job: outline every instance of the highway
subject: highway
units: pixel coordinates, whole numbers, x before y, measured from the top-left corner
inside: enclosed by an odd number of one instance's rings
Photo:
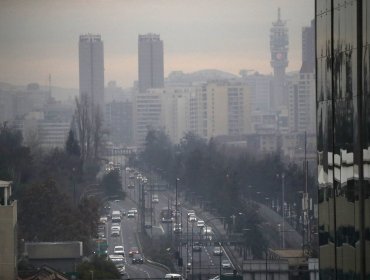
[[[140,248],[136,237],[137,227],[138,227],[137,220],[137,214],[135,218],[128,218],[127,216],[123,216],[121,222],[121,232],[119,237],[111,237],[111,220],[108,221],[107,226],[107,237],[109,246],[108,249],[108,254],[113,254],[114,246],[120,245],[124,246],[125,253],[126,259],[126,275],[123,276],[122,279],[135,278],[164,278],[165,272],[164,270],[152,265],[145,261],[144,260],[144,264],[132,264],[128,253],[131,247],[136,247]],[[111,211],[116,210],[128,210],[136,206],[131,200],[127,199],[124,201],[118,201],[110,202]],[[142,253],[145,257],[145,252],[139,252]]]
[[[200,234],[201,228],[197,226],[196,222],[189,222],[187,216],[190,210],[181,205],[177,208],[180,213],[178,223],[182,223],[182,232],[177,234],[173,232],[173,227],[175,223],[162,223],[160,220],[160,213],[161,209],[170,207],[175,211],[175,199],[172,192],[168,191],[151,191],[149,184],[143,187],[138,183],[137,179],[131,180],[128,178],[125,180],[127,185],[124,189],[127,193],[127,197],[125,201],[120,203],[115,207],[121,207],[127,211],[132,207],[138,208],[140,215],[140,199],[141,193],[144,189],[145,205],[147,210],[145,212],[145,224],[151,226],[146,229],[149,236],[151,235],[155,238],[162,236],[166,236],[172,241],[183,260],[183,267],[177,267],[178,271],[187,279],[208,279],[217,275],[221,272],[232,272],[233,264],[230,269],[220,270],[220,264],[222,260],[227,260],[231,261],[224,249],[222,256],[213,254],[214,244],[218,245],[218,239],[213,235],[211,240],[205,242],[204,237]],[[125,243],[125,250],[129,249],[126,244],[130,244],[130,246],[136,246],[137,241],[134,237],[133,231],[137,230],[140,225],[136,216],[135,220],[123,219],[123,243]],[[195,242],[201,242],[201,251],[196,251],[192,250],[192,244]],[[155,203],[152,202],[152,194],[158,194],[159,201]],[[132,265],[128,265],[127,268],[128,273],[131,278],[137,276],[132,276]],[[126,234],[124,226],[126,222],[130,229]],[[128,185],[134,185],[134,188],[127,188]],[[151,274],[150,277],[155,277],[159,274]],[[198,219],[201,213],[195,213]],[[145,268],[146,273],[151,268]],[[141,274],[141,271],[135,273]],[[172,255],[175,256],[175,251]],[[164,274],[162,271],[162,278]]]

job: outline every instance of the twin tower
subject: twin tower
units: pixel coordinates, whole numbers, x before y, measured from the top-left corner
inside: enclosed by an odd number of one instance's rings
[[[87,95],[95,106],[99,106],[102,110],[104,107],[104,53],[103,42],[100,35],[86,34],[79,37],[79,80],[80,96]],[[138,40],[138,74],[139,82],[138,84],[139,92],[144,92],[150,88],[160,88],[164,87],[164,73],[163,42],[158,34],[149,33],[145,35],[139,35]]]

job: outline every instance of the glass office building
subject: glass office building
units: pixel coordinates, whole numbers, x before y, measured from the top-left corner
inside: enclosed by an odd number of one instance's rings
[[[317,99],[318,174],[319,188],[319,209],[320,279],[370,279],[370,75],[370,0],[316,0],[316,35]]]

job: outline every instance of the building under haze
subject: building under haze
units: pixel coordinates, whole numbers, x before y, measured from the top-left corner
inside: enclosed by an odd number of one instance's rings
[[[317,0],[316,5],[316,25],[317,103],[317,145],[318,161],[319,205],[319,247],[320,279],[370,279],[370,1],[325,1]]]
[[[0,279],[17,279],[17,211],[17,201],[12,201],[11,197],[12,193],[11,182],[9,181],[0,181],[0,246],[1,250],[0,257]]]
[[[300,71],[306,73],[311,73],[315,72],[315,58],[314,60],[315,54],[315,22],[316,21],[312,20],[310,26],[304,27],[302,29],[302,66]]]
[[[146,90],[152,88],[164,88],[164,75],[163,42],[160,38],[160,35],[156,34],[149,33],[144,35],[139,35],[138,40],[138,64],[139,92],[144,94]]]
[[[85,95],[89,97],[90,101],[94,104],[94,108],[99,107],[103,114],[104,106],[104,59],[103,42],[100,35],[88,34],[84,35],[80,35],[79,40],[79,82],[80,96]]]
[[[271,65],[273,69],[274,73],[273,88],[272,101],[271,99],[272,108],[277,111],[281,109],[282,107],[286,107],[288,102],[288,95],[286,85],[286,75],[285,71],[288,64],[288,43],[289,45],[288,29],[286,25],[286,22],[281,19],[280,8],[278,10],[278,17],[277,21],[273,22],[273,25],[270,31],[270,41],[271,61]]]

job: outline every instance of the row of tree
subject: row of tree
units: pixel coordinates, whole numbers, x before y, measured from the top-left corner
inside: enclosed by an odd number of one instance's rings
[[[145,148],[140,155],[137,164],[143,169],[154,171],[170,182],[175,182],[176,178],[180,178],[180,189],[193,197],[198,197],[211,208],[216,210],[220,216],[227,217],[229,225],[235,230],[242,232],[243,229],[250,229],[249,237],[253,236],[251,245],[255,255],[260,255],[266,243],[259,231],[259,223],[261,222],[256,214],[257,209],[251,204],[246,203],[249,199],[265,202],[266,197],[269,201],[273,199],[281,201],[282,174],[286,175],[284,181],[286,193],[285,201],[298,204],[300,200],[298,192],[302,190],[304,175],[299,167],[295,165],[285,165],[279,154],[273,154],[258,158],[250,155],[243,151],[239,151],[238,155],[228,153],[226,149],[212,141],[207,142],[195,135],[190,133],[183,138],[179,145],[173,145],[167,136],[161,131],[152,130],[147,133]],[[237,213],[241,213],[236,220],[230,218]]]

